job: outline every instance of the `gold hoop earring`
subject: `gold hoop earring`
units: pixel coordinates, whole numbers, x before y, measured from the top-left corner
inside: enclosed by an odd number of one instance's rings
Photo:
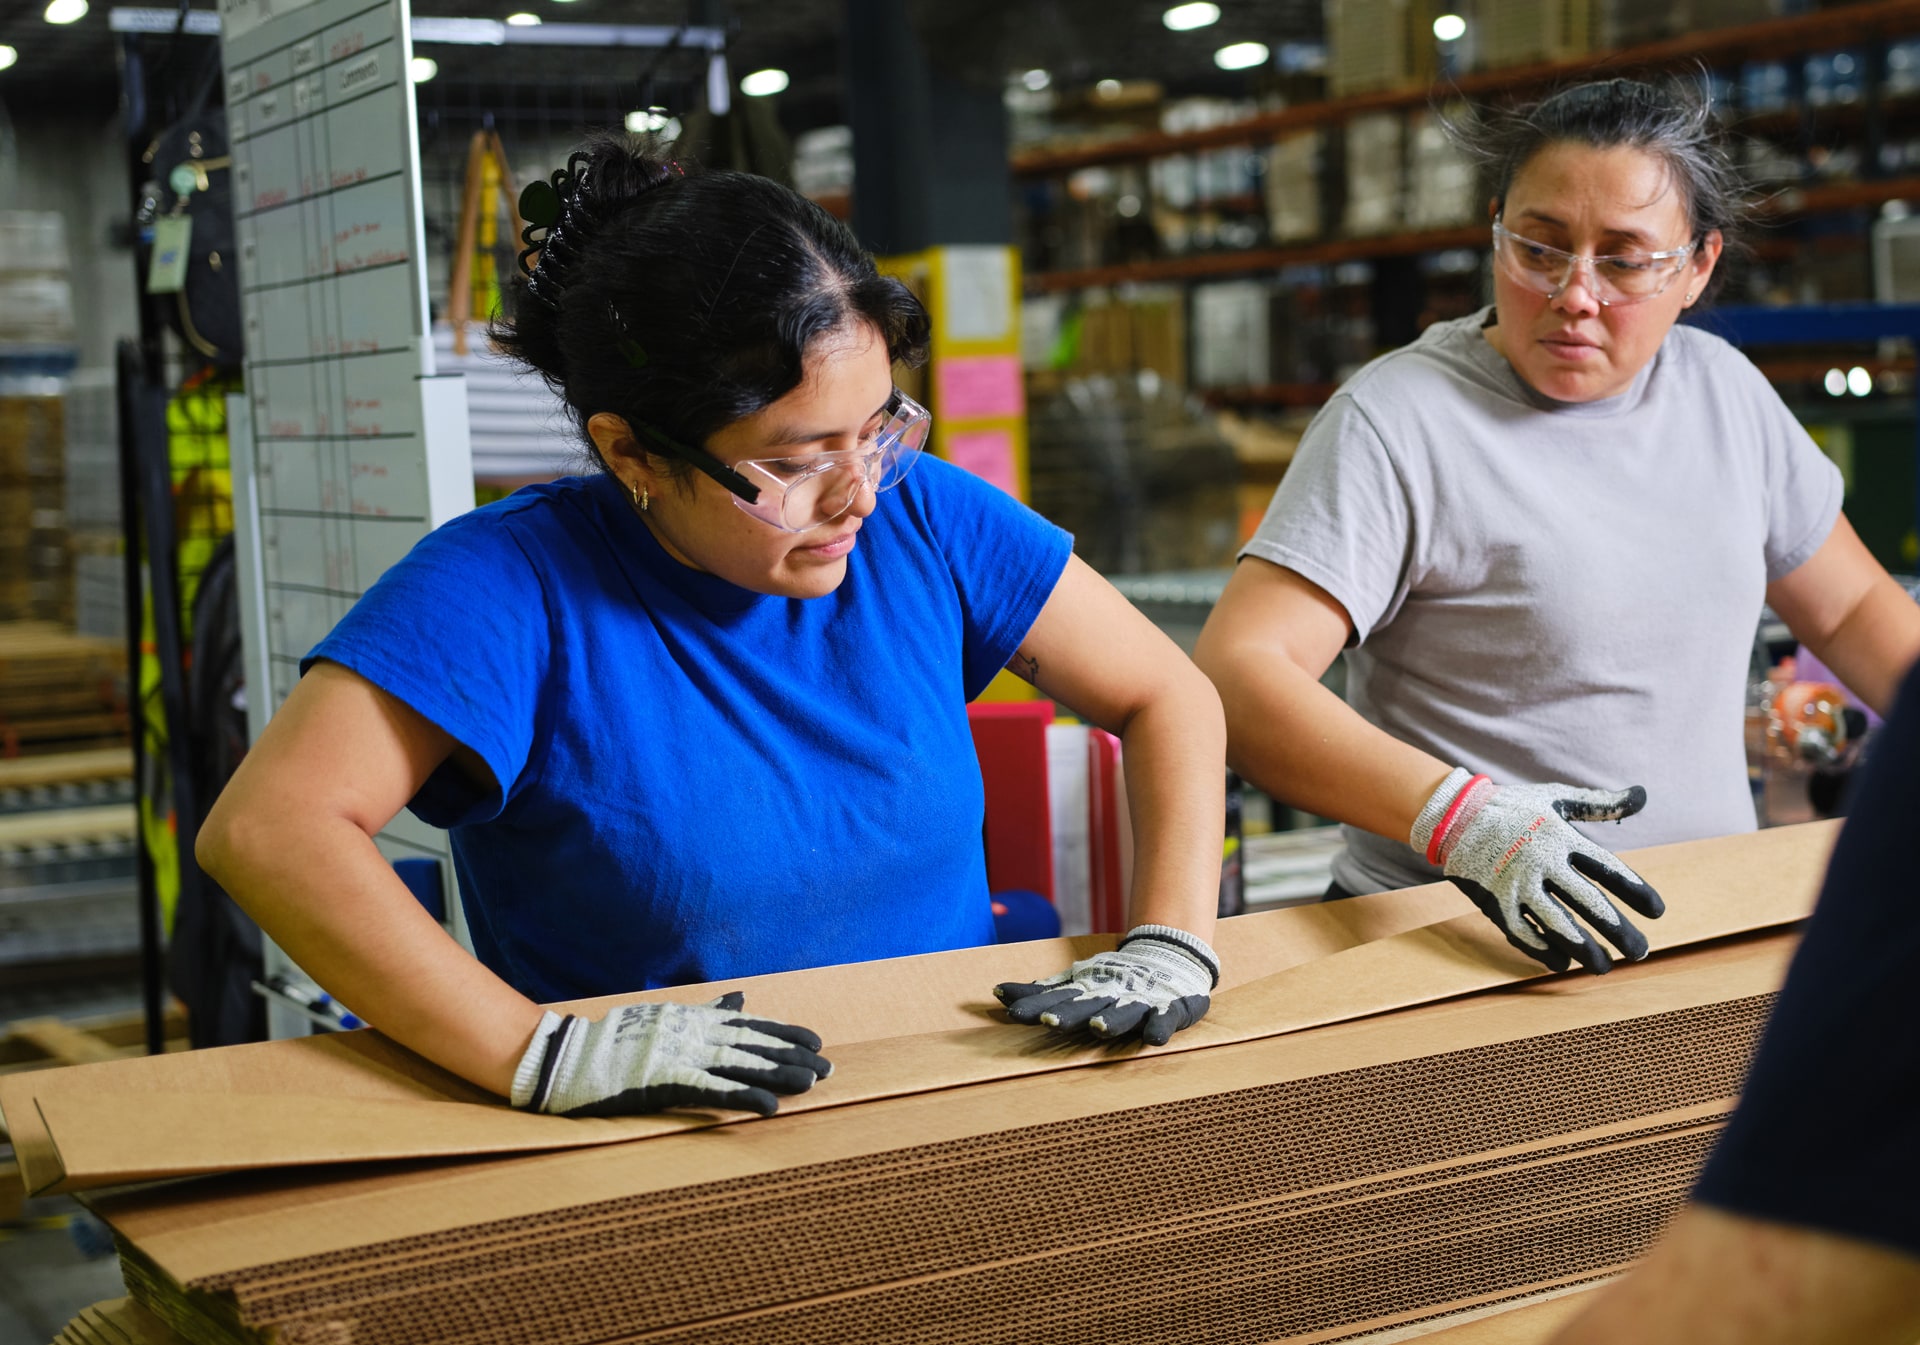
[[[650,493],[637,482],[630,487],[635,507],[643,513],[648,511],[650,502]]]

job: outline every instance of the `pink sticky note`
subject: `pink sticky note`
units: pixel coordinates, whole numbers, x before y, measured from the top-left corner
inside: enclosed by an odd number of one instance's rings
[[[1017,354],[943,359],[936,366],[937,388],[935,414],[949,420],[993,418],[1021,415],[1024,410],[1024,389],[1021,365]]]
[[[1007,492],[1017,496],[1012,437],[1006,430],[987,430],[950,435],[946,441],[948,453],[953,462]]]

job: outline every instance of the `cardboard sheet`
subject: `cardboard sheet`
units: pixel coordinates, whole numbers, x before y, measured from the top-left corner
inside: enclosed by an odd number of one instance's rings
[[[747,978],[724,985],[745,992],[749,1011],[812,1027],[843,1057],[844,1045],[886,1036],[912,1036],[973,1028],[999,1020],[990,990],[997,981],[1040,978],[1114,943],[1111,935],[1090,935]],[[494,1104],[494,1098],[369,1030],[197,1052],[160,1059],[140,1057],[114,1062],[120,1068],[86,1079],[80,1090],[127,1099],[148,1093],[294,1095],[381,1100],[432,1099]],[[1226,968],[1222,990],[1322,956],[1447,918],[1460,911],[1464,899],[1448,884],[1435,884],[1334,903],[1245,916],[1222,922],[1215,942]],[[24,1170],[40,1181],[57,1182],[63,1170],[34,1099],[42,1084],[24,1086],[0,1077],[0,1106]],[[680,988],[575,1002],[571,1007],[595,1017],[616,1003],[690,998],[698,993],[719,994],[721,988]],[[527,1149],[629,1138],[556,1128],[545,1141],[529,1141],[525,1131],[505,1147]],[[716,1123],[715,1118],[668,1118],[653,1134]],[[163,1166],[142,1176],[173,1175],[184,1169]],[[43,1071],[43,1082],[64,1071]],[[239,1162],[206,1171],[249,1166]],[[498,1148],[453,1152],[498,1152]]]
[[[1129,1115],[1151,1121],[1153,1108],[1351,1071],[1766,995],[1777,987],[1794,941],[1778,936],[1680,954],[1620,970],[1605,978],[1557,978],[1486,995],[1277,1038],[1081,1071],[1067,1088],[1054,1076],[1027,1077],[776,1118],[760,1124],[666,1137],[618,1150],[576,1149],[494,1161],[255,1174],[109,1194],[91,1202],[115,1228],[180,1284],[215,1282],[263,1264],[342,1255],[377,1241],[438,1238],[625,1200],[655,1209],[677,1189],[705,1191],[732,1179],[776,1177],[797,1168],[861,1160],[910,1148],[994,1136],[994,1157],[1010,1174],[1023,1160],[1007,1147],[1008,1133],[1097,1121],[1107,1142]],[[1736,1078],[1708,1088],[1710,1097],[1730,1093]],[[1677,1076],[1694,1089],[1699,1071],[1690,1067]]]
[[[695,998],[745,988],[749,1009],[820,1029],[836,1072],[807,1095],[783,1101],[783,1120],[821,1109],[1132,1059],[1167,1059],[1200,1049],[1276,1036],[1540,977],[1544,969],[1515,952],[1477,911],[1353,944],[1358,932],[1392,927],[1462,901],[1448,884],[1223,922],[1219,944],[1230,974],[1266,973],[1225,986],[1207,1020],[1156,1051],[1101,1045],[1005,1023],[984,991],[996,980],[1048,974],[1102,939],[1060,940],[853,965],[619,999]],[[0,1079],[0,1096],[30,1191],[74,1190],[156,1178],[294,1165],[539,1151],[662,1137],[742,1119],[698,1114],[576,1121],[519,1113],[369,1031],[99,1064]],[[1644,925],[1655,952],[1799,920],[1810,910],[1837,824],[1817,824],[1637,851],[1629,859],[1668,898],[1667,916]],[[878,1004],[897,1035],[879,1037]]]

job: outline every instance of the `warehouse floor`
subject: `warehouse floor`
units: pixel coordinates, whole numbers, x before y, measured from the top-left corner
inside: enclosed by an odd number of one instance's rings
[[[35,1201],[29,1210],[38,1216],[16,1226],[0,1227],[0,1345],[47,1345],[74,1314],[89,1304],[125,1295],[117,1259],[106,1244],[94,1258],[83,1253],[70,1226],[80,1213],[71,1200]]]

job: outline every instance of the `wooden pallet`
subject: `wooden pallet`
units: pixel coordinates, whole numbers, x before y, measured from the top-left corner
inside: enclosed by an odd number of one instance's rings
[[[11,788],[26,789],[72,783],[81,784],[96,781],[128,779],[132,774],[133,762],[130,747],[112,747],[0,760],[0,790]]]
[[[125,646],[121,642],[80,635],[49,621],[0,622],[0,759],[92,749],[127,741],[129,732]]]

